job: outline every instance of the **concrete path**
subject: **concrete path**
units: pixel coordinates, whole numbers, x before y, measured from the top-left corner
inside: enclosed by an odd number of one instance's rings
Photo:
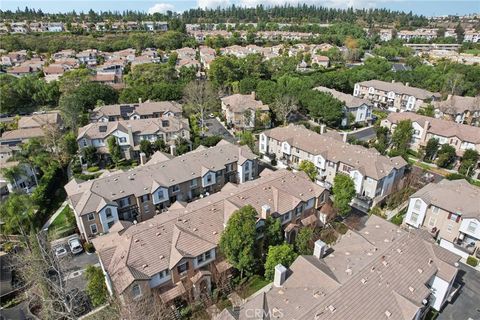
[[[68,204],[67,200],[66,202],[65,200],[62,204],[53,215],[49,218],[47,222],[43,225],[42,230],[48,230],[49,227],[52,223],[58,216]]]

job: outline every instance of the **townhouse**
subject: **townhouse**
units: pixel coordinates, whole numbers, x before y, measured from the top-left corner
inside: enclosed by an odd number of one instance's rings
[[[470,184],[465,180],[448,180],[444,179],[437,183],[431,183],[426,186],[415,193],[410,197],[408,209],[404,219],[404,223],[411,228],[418,228],[425,229],[440,242],[441,246],[465,258],[473,254],[480,258],[480,188]]]
[[[392,40],[393,36],[393,30],[391,29],[380,29],[378,34],[379,34],[381,42],[382,41],[388,41]]]
[[[404,40],[409,41],[415,38],[423,38],[427,40],[432,40],[436,38],[437,38],[437,33],[438,29],[417,29],[412,31],[408,30],[402,30],[397,32],[397,38],[400,39]]]
[[[284,127],[278,127],[261,133],[259,137],[259,152],[269,158],[276,158],[280,166],[289,166],[297,169],[302,160],[307,160],[315,164],[318,171],[317,182],[329,188],[333,185],[334,177],[339,173],[349,175],[354,182],[357,195],[352,204],[362,210],[367,210],[390,194],[394,189],[398,188],[404,173],[407,164],[403,158],[399,157],[389,158],[380,154],[375,150],[370,149],[357,145],[352,145],[332,137],[327,134],[318,134],[303,127],[304,126],[291,125]]]
[[[96,49],[89,49],[76,53],[76,57],[81,64],[84,64],[91,67],[97,65],[97,56],[99,56],[102,54]]]
[[[208,148],[200,147],[195,150],[172,159],[161,153],[156,155],[154,160],[126,172],[105,174],[97,179],[84,182],[74,179],[64,186],[69,198],[69,203],[75,213],[78,227],[83,237],[88,240],[100,234],[107,233],[114,223],[119,220],[142,222],[149,219],[164,210],[176,201],[191,201],[198,198],[219,191],[227,182],[242,183],[258,177],[258,167],[255,155],[245,146],[239,147],[223,140],[214,147]]]
[[[21,117],[18,122],[18,129],[7,131],[3,133],[0,139],[0,145],[16,146],[32,138],[41,138],[45,136],[45,131],[53,127],[60,129],[62,129],[63,123],[59,112],[55,111],[40,113]]]
[[[466,30],[464,36],[464,42],[469,42],[476,43],[480,42],[480,31],[475,30],[473,29],[469,30]]]
[[[432,101],[438,100],[440,95],[420,88],[410,87],[408,83],[404,84],[393,81],[391,82],[392,83],[378,80],[371,80],[358,83],[355,84],[353,96],[367,99],[373,102],[375,107],[384,108],[392,112],[405,111],[416,111],[421,107]]]
[[[345,116],[342,120],[342,126],[360,123],[370,123],[372,119],[373,104],[369,100],[360,98],[347,94],[340,92],[336,90],[320,86],[313,89],[315,90],[331,94],[335,98],[341,101],[344,105],[344,112]],[[349,115],[353,115],[353,123],[349,123]]]
[[[411,148],[415,150],[426,146],[429,140],[433,138],[438,139],[440,144],[448,144],[454,147],[458,156],[462,156],[465,150],[469,149],[473,149],[480,152],[480,128],[468,125],[461,124],[451,121],[429,117],[409,112],[401,113],[390,113],[386,119],[382,120],[381,125],[388,128],[393,132],[400,121],[405,120],[411,120],[414,131],[411,143]]]
[[[227,184],[221,192],[187,204],[173,206],[166,212],[156,216],[151,220],[134,225],[120,222],[113,225],[110,234],[92,240],[98,253],[110,292],[115,292],[126,303],[132,300],[157,294],[165,304],[171,304],[177,299],[199,298],[204,294],[209,295],[214,284],[231,272],[232,267],[219,253],[218,245],[222,233],[231,215],[237,210],[247,205],[253,206],[257,212],[257,228],[261,229],[266,218],[271,217],[281,220],[284,226],[292,224],[312,223],[318,219],[318,209],[327,197],[326,191],[321,187],[311,182],[305,174],[297,174],[284,170],[274,172],[267,170],[259,179],[236,186],[232,184]]]
[[[251,129],[255,128],[256,122],[264,122],[266,128],[270,127],[270,109],[268,105],[263,104],[261,100],[256,100],[255,91],[250,94],[236,94],[221,98],[221,105],[222,111],[226,119],[226,123],[232,126],[237,130]]]
[[[454,121],[461,124],[467,124],[475,126],[480,126],[480,96],[474,97],[465,97],[454,95],[448,95],[447,99],[443,101],[437,101],[433,103],[435,110],[435,117],[438,118]]]
[[[130,104],[120,104],[100,106],[95,108],[90,114],[90,122],[107,122],[125,120],[132,120],[154,118],[159,118],[167,116],[182,117],[182,105],[174,101],[157,101],[148,101]]]
[[[78,129],[77,141],[80,149],[91,146],[96,147],[99,154],[103,157],[109,158],[108,139],[113,136],[117,141],[122,151],[123,156],[127,159],[139,158],[141,140],[147,140],[153,143],[158,140],[162,140],[168,145],[174,146],[177,139],[182,138],[188,140],[190,139],[190,132],[188,119],[165,116],[160,118],[138,119],[91,123]]]
[[[314,254],[310,256],[300,255],[288,269],[280,264],[275,267],[274,281],[259,294],[246,299],[243,305],[234,312],[226,308],[215,320],[262,319],[330,319],[334,320],[385,319],[412,320],[423,319],[430,308],[439,311],[449,300],[455,289],[454,282],[458,272],[456,265],[459,257],[436,245],[433,241],[420,234],[407,232],[373,214],[359,231],[349,230],[331,248],[320,240],[315,243]]]

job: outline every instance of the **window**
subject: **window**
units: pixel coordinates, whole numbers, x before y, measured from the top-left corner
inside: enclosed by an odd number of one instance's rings
[[[143,195],[141,196],[141,200],[142,202],[146,202],[146,201],[150,200],[150,195],[148,194]]]
[[[299,205],[295,210],[295,213],[297,217],[302,213],[303,209],[303,205]]]
[[[164,270],[159,273],[159,278],[161,279],[167,277],[170,273],[169,269],[166,269]]]
[[[460,215],[452,213],[450,213],[448,217],[448,219],[454,221],[458,223],[460,219]]]
[[[414,210],[418,210],[416,211],[420,210],[421,206],[421,201],[422,200],[419,199],[415,200],[414,206]]]
[[[120,137],[119,140],[120,143],[126,143],[127,142],[126,137]]]
[[[245,171],[249,171],[250,167],[250,163],[247,161],[245,164]]]
[[[430,217],[429,222],[429,226],[431,227],[435,227],[436,223],[436,218],[434,217]]]
[[[419,214],[417,213],[412,213],[411,215],[411,219],[410,219],[413,223],[417,223],[419,216]]]
[[[233,169],[233,165],[231,164],[227,164],[226,167],[226,172],[231,172]]]
[[[87,142],[86,139],[83,139],[83,146],[86,147],[87,146]]]
[[[105,211],[106,215],[106,218],[111,218],[112,216],[112,212],[111,208],[107,208]]]
[[[208,174],[206,178],[206,182],[209,184],[212,183],[212,178],[211,174]]]
[[[140,286],[138,284],[134,284],[132,288],[132,294],[134,298],[137,298],[141,296],[142,295]]]
[[[163,190],[159,190],[157,193],[159,199],[165,198],[164,197],[164,191]]]
[[[183,264],[180,264],[177,268],[178,273],[181,275],[187,271],[188,269],[188,262],[184,262]]]
[[[88,216],[88,221],[91,221],[95,219],[94,213],[89,213]]]
[[[112,221],[108,222],[107,226],[108,226],[109,229],[112,227],[115,222],[116,221]]]
[[[91,233],[94,234],[98,233],[97,225],[95,224],[91,224],[90,227]]]
[[[468,224],[467,231],[471,233],[475,233],[477,227],[477,223],[473,221],[472,221]]]
[[[197,179],[193,179],[192,181],[191,179],[190,186],[192,188],[198,187],[197,186]]]
[[[209,251],[208,250],[205,254],[205,260],[209,260],[211,257],[211,252]]]
[[[447,225],[447,230],[450,234],[452,232],[453,226],[451,223]]]
[[[178,192],[180,190],[178,185],[174,185],[173,187],[172,185],[172,192]]]
[[[436,215],[438,214],[439,210],[439,208],[435,206],[432,206],[432,213]]]

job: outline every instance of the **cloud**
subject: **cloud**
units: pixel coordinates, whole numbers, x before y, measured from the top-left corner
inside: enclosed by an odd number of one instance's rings
[[[148,14],[160,13],[164,13],[168,11],[172,11],[174,10],[174,6],[172,4],[164,3],[158,3],[148,9]]]
[[[225,7],[229,6],[235,2],[228,0],[198,0],[198,7],[203,9],[206,8],[210,8]]]

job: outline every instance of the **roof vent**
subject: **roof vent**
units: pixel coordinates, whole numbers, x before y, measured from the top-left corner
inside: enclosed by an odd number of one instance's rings
[[[431,265],[433,263],[433,259],[429,258],[428,263],[428,265]]]
[[[138,243],[139,241],[138,237],[137,239],[134,240],[135,243]]]
[[[362,284],[366,284],[367,283],[367,279],[363,278],[362,277],[361,282]]]
[[[217,235],[217,232],[215,231],[213,231],[213,235]]]
[[[409,290],[412,294],[415,290],[413,287],[409,286]]]
[[[400,254],[401,254],[404,252],[399,248],[398,247],[396,251]]]
[[[391,317],[392,313],[390,311],[386,310],[385,313],[386,317],[389,318]]]
[[[419,274],[423,273],[423,271],[420,267],[418,270],[417,268],[418,273],[421,273]]]
[[[157,231],[156,236],[160,236],[161,234],[162,233],[158,232]]]
[[[327,307],[330,312],[333,313],[337,310],[336,309],[333,305],[330,305]]]
[[[384,260],[383,262],[382,260],[382,264],[386,267],[388,266],[388,262]]]
[[[143,264],[142,266],[144,269],[148,267],[148,265],[147,264]]]

